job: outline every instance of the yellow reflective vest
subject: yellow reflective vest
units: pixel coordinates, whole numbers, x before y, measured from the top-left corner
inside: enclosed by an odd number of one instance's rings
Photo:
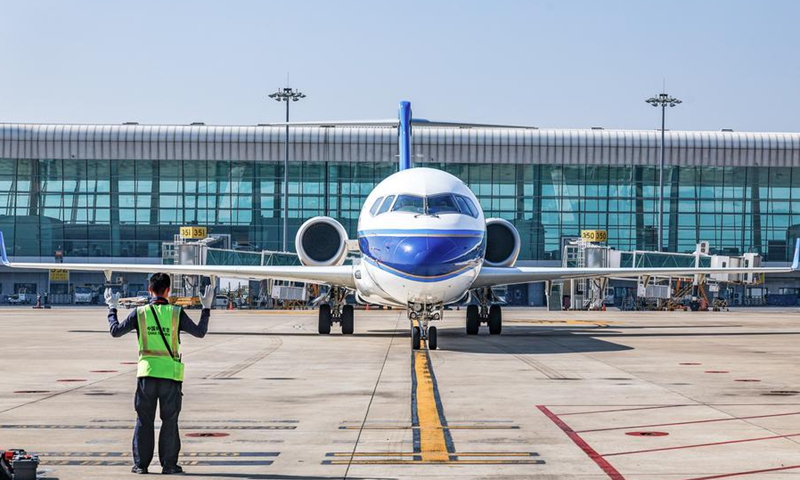
[[[180,359],[179,346],[179,329],[181,308],[170,304],[158,305],[154,304],[137,307],[137,316],[139,351],[137,377],[151,377],[169,379],[181,382],[184,376],[184,366]],[[163,339],[159,329],[159,323],[164,335]],[[165,343],[164,338],[169,342],[169,350]],[[158,316],[158,320],[153,314],[153,308]],[[171,348],[173,356],[169,356]]]

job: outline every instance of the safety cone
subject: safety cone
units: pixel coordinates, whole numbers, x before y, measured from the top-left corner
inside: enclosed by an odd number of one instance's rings
[[[367,311],[369,311],[370,307],[370,305],[368,304],[366,304],[365,309]]]
[[[233,301],[229,299],[228,306],[227,310],[234,310],[234,308]]]

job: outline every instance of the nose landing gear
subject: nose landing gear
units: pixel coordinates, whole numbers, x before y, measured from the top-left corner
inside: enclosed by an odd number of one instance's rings
[[[438,349],[438,336],[437,327],[428,325],[431,320],[438,320],[442,318],[443,308],[443,304],[432,305],[411,303],[408,307],[408,314],[411,325],[412,350],[419,350],[422,346],[422,341],[424,340],[428,349],[433,350]]]

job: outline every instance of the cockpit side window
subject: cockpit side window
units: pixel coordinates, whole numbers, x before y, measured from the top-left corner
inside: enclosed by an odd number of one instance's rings
[[[478,216],[478,210],[470,199],[461,195],[456,195],[456,200],[463,214],[469,215],[475,218],[479,217]]]
[[[371,215],[375,216],[379,208],[384,197],[379,197],[374,203],[370,210]]]
[[[390,195],[385,198],[385,199],[379,210],[378,210],[376,215],[379,215],[388,211],[392,204],[394,200],[395,196],[394,195]]]
[[[424,213],[424,200],[422,197],[411,195],[398,195],[397,199],[392,210],[393,211],[407,212],[420,214]]]
[[[427,197],[428,213],[434,215],[452,213],[461,213],[452,194],[443,194]],[[463,212],[468,214],[467,212]]]

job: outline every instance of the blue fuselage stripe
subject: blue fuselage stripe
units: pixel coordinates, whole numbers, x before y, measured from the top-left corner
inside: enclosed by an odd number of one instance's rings
[[[408,279],[419,281],[440,281],[460,274],[480,264],[485,252],[486,243],[484,234],[468,234],[463,230],[454,231],[426,230],[427,234],[419,234],[412,230],[397,230],[390,233],[377,233],[377,231],[359,232],[359,245],[363,258],[385,270]],[[399,234],[404,231],[405,235]]]

